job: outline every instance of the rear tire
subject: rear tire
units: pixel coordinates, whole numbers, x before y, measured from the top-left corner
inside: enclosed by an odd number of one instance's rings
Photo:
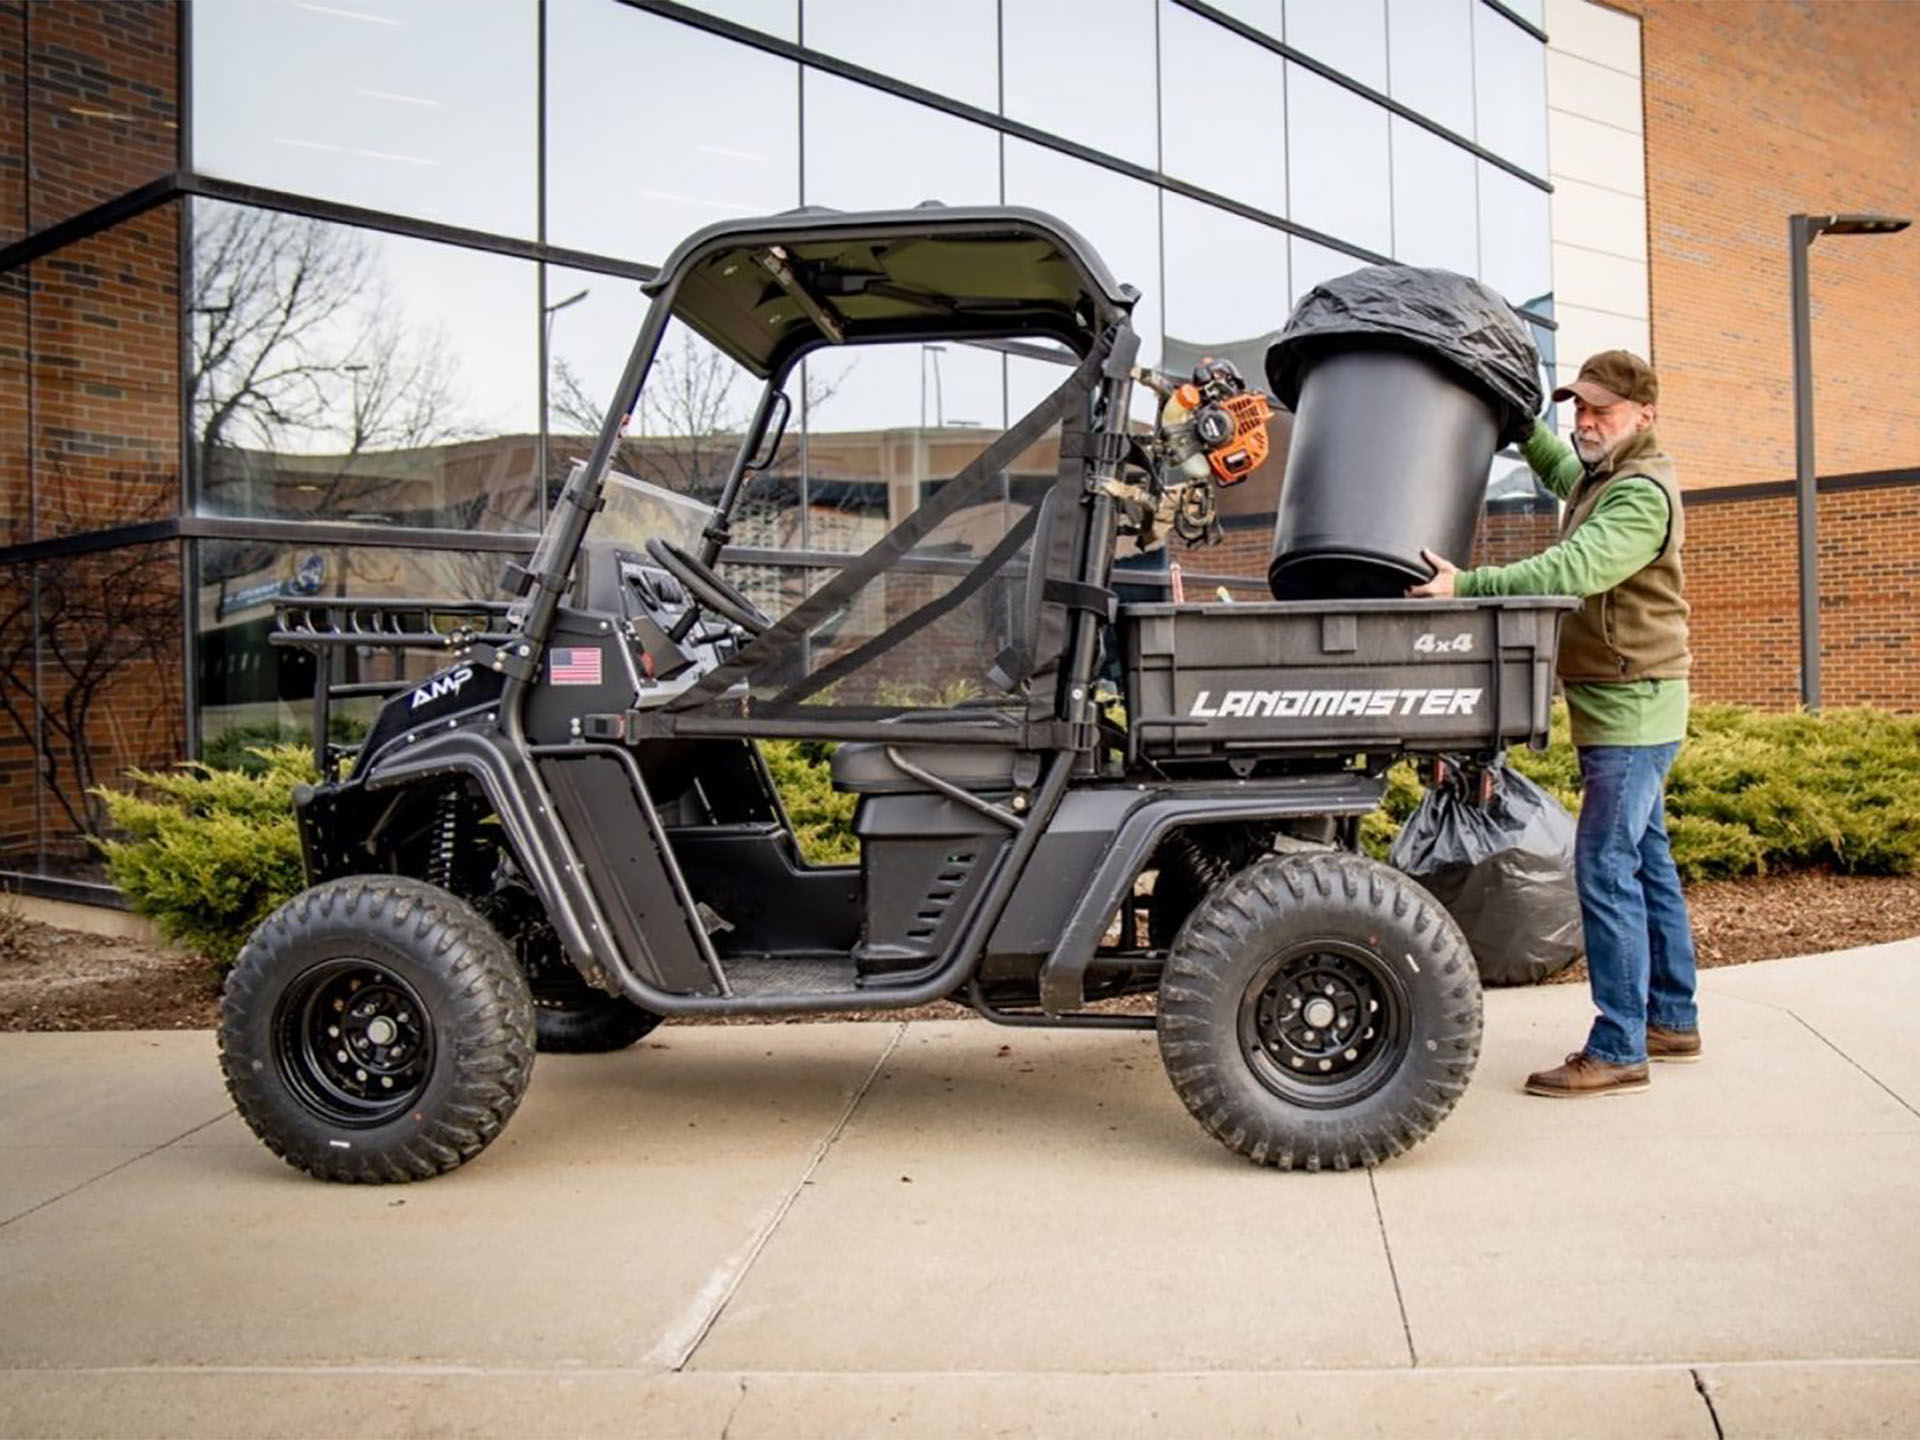
[[[662,1017],[624,998],[593,988],[563,960],[540,969],[532,988],[538,1050],[544,1053],[605,1053],[626,1049],[657,1027]]]
[[[311,888],[284,905],[254,932],[225,983],[219,1043],[227,1085],[242,1118],[275,1154],[319,1179],[361,1183],[405,1182],[440,1175],[474,1157],[494,1139],[523,1098],[534,1062],[535,1022],[527,984],[496,931],[466,903],[432,885],[399,876],[345,878]]]
[[[1265,857],[1211,891],[1178,934],[1162,978],[1158,1006],[1160,1050],[1170,1079],[1187,1108],[1224,1146],[1260,1164],[1283,1169],[1345,1169],[1379,1164],[1424,1139],[1457,1102],[1477,1063],[1482,1029],[1482,996],[1472,957],[1458,928],[1440,905],[1406,876],[1361,856],[1330,854]]]

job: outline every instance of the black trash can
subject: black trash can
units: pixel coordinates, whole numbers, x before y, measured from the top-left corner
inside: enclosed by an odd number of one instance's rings
[[[1269,572],[1270,590],[1278,600],[1394,597],[1433,572],[1420,557],[1423,547],[1466,565],[1501,427],[1493,406],[1441,364],[1409,349],[1366,346],[1321,355],[1306,369],[1294,420]]]
[[[1427,547],[1458,564],[1466,564],[1497,443],[1526,434],[1543,398],[1537,351],[1527,328],[1503,298],[1476,279],[1443,270],[1381,264],[1315,285],[1301,300],[1265,359],[1274,393],[1295,415],[1269,571],[1271,592],[1280,600],[1393,597],[1431,574],[1420,552]]]

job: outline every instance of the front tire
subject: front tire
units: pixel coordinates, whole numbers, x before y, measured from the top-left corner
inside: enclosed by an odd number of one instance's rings
[[[1400,873],[1360,856],[1328,854],[1264,858],[1212,890],[1181,929],[1161,980],[1158,1041],[1169,1078],[1192,1114],[1227,1148],[1265,1166],[1314,1170],[1377,1165],[1424,1139],[1457,1102],[1477,1063],[1482,1029],[1482,994],[1470,952],[1455,923],[1432,897]]]
[[[525,1094],[534,1060],[535,1022],[527,984],[496,931],[465,902],[425,882],[388,875],[330,881],[297,895],[255,930],[225,983],[219,1041],[227,1085],[241,1116],[271,1151],[320,1179],[362,1184],[430,1179],[473,1158],[496,1137]]]

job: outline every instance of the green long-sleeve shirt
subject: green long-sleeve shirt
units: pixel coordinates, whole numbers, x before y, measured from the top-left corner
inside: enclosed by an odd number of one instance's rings
[[[1462,596],[1559,595],[1582,598],[1611,589],[1657,558],[1668,533],[1667,499],[1653,481],[1630,477],[1610,487],[1585,523],[1569,536],[1539,554],[1508,565],[1482,567],[1458,574],[1455,592]],[[1573,740],[1577,746],[1665,744],[1683,739],[1690,693],[1684,679],[1566,684]],[[1556,497],[1567,500],[1585,472],[1577,453],[1539,421],[1521,451],[1533,471]]]

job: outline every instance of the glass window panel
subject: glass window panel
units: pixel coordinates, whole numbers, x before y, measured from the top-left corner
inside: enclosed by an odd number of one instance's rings
[[[1168,76],[1207,76],[1209,118],[1206,124],[1194,124],[1189,87],[1170,85],[1161,99],[1166,173],[1280,216],[1288,214],[1285,148],[1285,62],[1273,53],[1190,11],[1169,5],[1162,12],[1162,58]]]
[[[1283,232],[1171,193],[1164,198],[1167,287],[1165,305],[1168,359],[1182,346],[1232,358],[1256,384],[1263,370],[1265,346],[1286,320],[1278,300],[1288,292],[1288,236]],[[1239,284],[1221,284],[1222,275],[1237,277]],[[1255,360],[1249,370],[1247,355]]]
[[[1478,0],[1388,0],[1389,94],[1405,105],[1470,140],[1475,134],[1472,15]]]
[[[1326,280],[1350,273],[1367,265],[1368,261],[1294,236],[1289,242],[1290,258],[1290,305],[1297,305],[1302,297],[1315,286]]]
[[[547,388],[550,453],[547,475],[550,496],[574,460],[584,459],[590,450],[621,378],[649,302],[637,282],[609,274],[551,266],[547,270],[546,330],[549,360]]]
[[[1395,258],[1410,265],[1443,267],[1468,276],[1478,273],[1478,228],[1475,157],[1459,146],[1398,117],[1392,117]]]
[[[1284,18],[1285,0],[1226,0],[1226,3],[1217,3],[1213,7],[1276,40],[1285,40],[1285,27]]]
[[[1106,169],[1027,142],[1009,139],[1006,143],[1006,195],[1008,204],[1033,206],[1054,215],[1079,232],[1104,259],[1116,280],[1134,285],[1143,294],[1133,313],[1133,325],[1141,340],[1139,364],[1158,364],[1162,335],[1159,189]],[[1016,419],[1059,383],[1061,377],[1048,380],[1046,365],[1010,369],[1010,411]],[[1023,380],[1036,375],[1042,387],[1030,392]]]
[[[1478,4],[1473,11],[1474,63],[1477,139],[1485,148],[1542,177],[1548,170],[1545,57],[1545,45],[1501,15]]]
[[[1545,0],[1503,0],[1507,8],[1538,27],[1545,29]]]
[[[1384,91],[1387,84],[1386,26],[1384,0],[1285,0],[1286,43],[1376,90]]]
[[[998,100],[996,0],[913,0],[909,24],[896,0],[804,0],[802,11],[803,43],[809,48],[991,112]]]
[[[108,0],[74,0],[65,3],[12,6],[8,26],[24,27],[29,169],[23,229],[42,229],[178,168],[177,51],[180,7],[158,4],[131,5]]]
[[[604,0],[556,0],[548,11],[548,238],[557,245],[658,264],[691,232],[716,221],[789,209],[798,203],[798,66],[749,47]],[[643,57],[647,83],[627,84],[608,77],[607,56]]]
[[[180,501],[178,224],[179,204],[170,204],[31,261],[31,410],[30,451],[39,537],[75,533],[177,515]]]
[[[1008,116],[1116,156],[1155,168],[1160,164],[1153,98],[1156,88],[1154,0],[1108,0],[1094,11],[1071,0],[1004,0],[1002,24],[1004,28],[1005,112]]]
[[[197,169],[218,176],[483,230],[530,237],[535,229],[537,7],[526,0],[353,0],[348,4],[273,4],[204,0],[190,7],[194,52],[194,162]]]
[[[203,755],[233,754],[254,743],[311,743],[315,662],[308,652],[267,644],[275,624],[274,601],[288,596],[327,596],[345,599],[426,598],[445,600],[506,598],[497,585],[506,560],[520,556],[505,552],[456,552],[367,546],[341,547],[264,541],[204,540],[197,543],[194,656]],[[396,651],[369,647],[346,652],[338,682],[420,681],[445,665],[445,655],[430,651]],[[332,708],[334,738],[348,742],[362,735],[383,703],[378,696],[339,701]]]
[[[125,786],[128,768],[164,768],[185,756],[183,634],[180,545],[165,542],[45,560],[37,568],[39,763],[42,772],[41,809],[47,872],[97,881],[105,877],[91,839],[105,834],[108,819],[94,786]],[[23,686],[35,684],[31,667],[22,679],[8,656],[7,707],[18,710]],[[9,629],[6,638],[17,643],[18,629]]]
[[[530,529],[538,525],[538,409],[536,269],[519,260],[217,202],[195,202],[190,298],[193,438],[200,508],[209,513],[342,520],[453,528]]]
[[[1287,78],[1287,145],[1292,220],[1385,255],[1391,248],[1392,238],[1388,112],[1380,106],[1290,63]]]
[[[805,203],[850,210],[909,208],[931,198],[952,205],[997,203],[1000,191],[999,136],[992,130],[866,86],[811,70],[806,73]]]
[[[996,351],[956,342],[905,346],[869,346],[817,351],[806,360],[807,422],[807,546],[817,550],[864,550],[916,505],[928,487],[950,478],[1004,428],[1004,357]]]
[[[1549,194],[1485,161],[1478,161],[1481,253],[1480,277],[1519,308],[1537,309],[1552,296],[1552,270]]]
[[[798,39],[800,0],[700,0],[689,7],[783,39],[794,41]]]

